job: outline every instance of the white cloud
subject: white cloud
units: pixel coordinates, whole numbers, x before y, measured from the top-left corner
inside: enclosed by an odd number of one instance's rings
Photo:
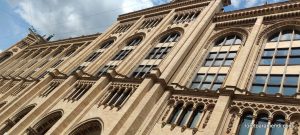
[[[27,23],[33,26],[41,33],[50,35],[51,34],[55,34],[56,39],[77,36],[102,32],[110,25],[115,21],[118,15],[125,13],[134,11],[153,6],[158,3],[161,4],[164,0],[83,0],[62,0],[64,1],[56,0],[39,1],[35,0],[9,0],[10,4],[15,8],[15,12],[19,14]]]
[[[238,8],[240,6],[241,2],[241,0],[231,0],[231,5],[236,8]]]

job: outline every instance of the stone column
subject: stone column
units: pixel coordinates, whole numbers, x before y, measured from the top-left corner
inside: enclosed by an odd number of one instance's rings
[[[238,86],[238,84],[245,83],[246,83],[247,79],[246,76],[249,76],[249,71],[248,74],[245,74],[245,70],[248,68],[249,69],[251,65],[247,64],[251,55],[255,55],[258,53],[251,53],[251,50],[256,46],[255,42],[258,37],[257,37],[262,27],[263,19],[263,17],[261,16],[259,17],[258,17],[255,24],[252,29],[250,34],[249,34],[244,46],[240,49],[239,54],[236,58],[231,70],[231,71],[227,78],[224,86]]]
[[[231,95],[225,93],[221,93],[215,106],[209,120],[207,125],[205,129],[203,134],[208,135],[214,135],[221,134],[218,132],[222,131],[220,129],[222,125],[222,121],[224,120],[224,115],[225,115],[229,105],[230,105],[231,101]]]
[[[173,51],[165,58],[163,63],[158,68],[162,71],[162,75],[159,77],[165,79],[168,82],[175,72],[185,57],[191,49],[193,45],[196,41],[200,35],[202,35],[204,31],[208,25],[211,21],[215,14],[216,13],[220,11],[222,7],[222,2],[221,0],[217,0],[215,1],[211,1],[211,3],[206,7],[204,9],[200,14],[193,24],[190,27],[183,36],[178,43],[180,45],[184,45],[177,52]]]

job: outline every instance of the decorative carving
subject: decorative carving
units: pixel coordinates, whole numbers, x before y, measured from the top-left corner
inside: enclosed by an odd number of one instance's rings
[[[298,130],[299,125],[298,122],[294,122],[292,131],[292,135],[298,135],[298,134],[299,128]]]
[[[212,113],[212,111],[209,111],[207,116],[203,124],[202,128],[204,129],[207,125],[209,120]]]
[[[228,134],[230,133],[234,123],[235,117],[236,119],[236,114],[232,114],[231,118],[229,122],[228,127],[226,131],[227,135]]]

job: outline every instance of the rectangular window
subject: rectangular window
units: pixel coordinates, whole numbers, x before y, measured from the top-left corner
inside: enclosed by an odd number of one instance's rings
[[[162,48],[157,47],[159,48],[154,48],[146,58],[147,59],[163,59],[168,53],[171,49],[171,47],[160,47]]]
[[[218,90],[222,85],[225,79],[226,75],[224,74],[207,74],[205,77],[205,74],[197,74],[190,86],[193,89],[199,89],[203,90],[207,89],[214,90]]]
[[[96,58],[97,60],[98,56],[102,53],[100,52],[94,52],[93,54],[89,56],[87,60],[84,62],[93,62]]]
[[[139,67],[132,73],[132,77],[138,78],[142,78],[146,76],[145,75],[150,73],[151,69],[156,67],[158,65],[139,65]]]
[[[126,58],[131,52],[133,50],[122,50],[111,60],[122,60]]]
[[[230,66],[232,64],[235,57],[237,53],[238,52],[221,52],[217,53],[215,52],[211,52],[206,59],[206,62],[205,60],[204,66],[208,67],[211,66],[215,67],[222,66]]]

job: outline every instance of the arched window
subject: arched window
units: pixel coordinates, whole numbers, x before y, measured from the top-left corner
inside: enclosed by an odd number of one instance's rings
[[[254,135],[263,135],[265,134],[268,127],[268,115],[264,113],[262,113],[258,115],[255,121],[255,124],[257,128],[253,128],[254,130]]]
[[[78,127],[73,131],[68,135],[101,135],[101,129],[102,131],[101,123],[99,121],[95,120],[91,121],[90,121],[86,123],[85,123]]]
[[[203,113],[204,106],[198,106],[195,110],[192,115],[189,123],[188,124],[188,128],[197,128],[198,125],[197,125],[199,122]]]
[[[110,47],[114,42],[114,40],[109,40],[107,41],[100,46],[100,49],[104,49]]]
[[[47,116],[41,120],[34,126],[32,127],[34,128],[30,128],[27,130],[27,134],[30,135],[42,135],[46,133],[62,116],[62,112],[61,111],[57,111],[57,112],[52,113]]]
[[[284,30],[283,30],[274,34],[271,36],[270,37],[268,40],[270,42],[285,41],[291,41],[292,39],[295,40],[300,40],[300,32],[298,30],[290,29],[286,29]]]
[[[284,130],[285,118],[283,115],[278,115],[274,117],[272,122],[271,131],[270,130],[271,135],[282,135],[284,134]]]
[[[238,135],[248,135],[249,131],[250,131],[250,127],[252,122],[253,117],[253,113],[251,112],[247,112],[243,114],[240,120],[239,127]]]
[[[12,56],[12,53],[6,53],[5,55],[0,58],[0,63],[1,63],[6,60]]]
[[[182,126],[184,126],[187,122],[191,113],[193,112],[193,104],[189,104],[188,106],[184,108],[183,112],[182,112],[180,117],[177,123],[177,125]]]
[[[5,127],[0,130],[0,134],[3,134],[10,130],[14,125],[15,125],[25,116],[36,106],[34,105],[32,105],[24,109],[18,113],[13,117],[10,119],[5,122],[7,122],[5,126]]]
[[[241,38],[239,36],[235,35],[229,35],[231,36],[227,36],[220,39],[215,43],[215,46],[227,46],[236,45],[240,45],[242,42]]]
[[[129,41],[126,46],[136,46],[140,44],[143,39],[140,35],[139,37],[134,38]]]
[[[170,33],[162,37],[159,43],[176,42],[177,42],[180,37],[181,36],[179,32],[173,32],[171,33]]]
[[[168,122],[166,123],[170,124],[175,123],[177,119],[177,118],[179,115],[183,106],[183,103],[179,103],[174,109],[170,117],[169,118]]]

